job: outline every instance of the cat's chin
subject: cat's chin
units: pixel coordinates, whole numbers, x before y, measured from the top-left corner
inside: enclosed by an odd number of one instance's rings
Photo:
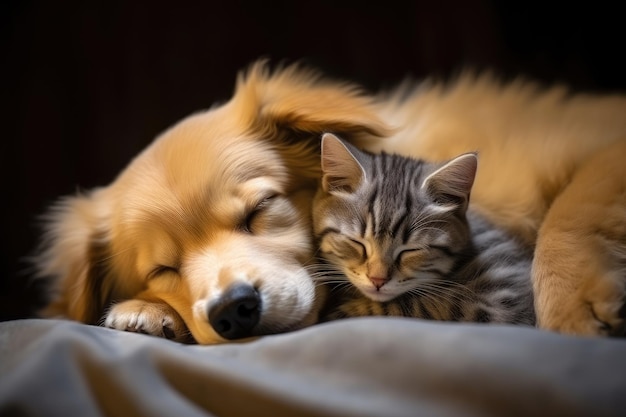
[[[381,289],[377,289],[373,287],[358,287],[361,293],[368,298],[374,301],[383,303],[388,302],[392,300],[397,297],[397,294],[393,294],[385,291],[384,287]]]

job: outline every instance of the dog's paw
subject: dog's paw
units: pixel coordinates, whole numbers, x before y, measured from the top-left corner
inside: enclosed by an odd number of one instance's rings
[[[581,303],[576,309],[568,309],[569,314],[562,316],[562,320],[555,320],[542,327],[562,333],[587,336],[625,336],[624,307],[624,303],[598,302]]]
[[[608,279],[606,276],[596,281],[593,285],[586,285],[581,288],[560,306],[558,313],[553,308],[553,314],[543,317],[540,327],[568,334],[592,336],[626,336],[626,295],[625,286],[621,279]]]
[[[104,326],[110,328],[125,331],[146,334],[165,338],[179,342],[190,342],[191,338],[190,334],[183,320],[173,308],[162,302],[152,302],[136,299],[121,302],[114,305],[109,310],[104,320]]]

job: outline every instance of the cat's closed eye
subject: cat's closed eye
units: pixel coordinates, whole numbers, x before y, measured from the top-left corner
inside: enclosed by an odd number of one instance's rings
[[[330,233],[324,237],[324,241],[322,243],[322,248],[325,252],[329,252],[342,259],[348,259],[353,260],[357,259],[364,261],[367,257],[367,251],[365,245],[359,241],[342,235],[337,233]]]
[[[397,251],[395,255],[395,261],[399,264],[405,262],[414,262],[423,259],[425,255],[426,250],[423,248],[419,248],[415,247],[413,248],[403,248]]]

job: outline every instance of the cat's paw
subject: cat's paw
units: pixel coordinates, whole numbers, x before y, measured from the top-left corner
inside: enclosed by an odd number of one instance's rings
[[[109,310],[104,320],[104,326],[110,328],[125,331],[146,334],[161,337],[179,342],[189,342],[191,338],[188,330],[183,320],[173,308],[162,302],[151,302],[138,299],[133,299],[120,302],[112,306]]]

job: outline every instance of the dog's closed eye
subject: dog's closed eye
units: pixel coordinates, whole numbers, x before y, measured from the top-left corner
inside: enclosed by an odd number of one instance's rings
[[[148,279],[152,279],[168,274],[172,273],[177,274],[179,273],[179,269],[176,267],[164,265],[157,265],[148,275]]]
[[[255,234],[255,226],[259,218],[268,207],[271,203],[273,199],[277,197],[277,194],[272,194],[263,198],[245,214],[244,219],[241,223],[240,228],[243,232],[251,234]]]

